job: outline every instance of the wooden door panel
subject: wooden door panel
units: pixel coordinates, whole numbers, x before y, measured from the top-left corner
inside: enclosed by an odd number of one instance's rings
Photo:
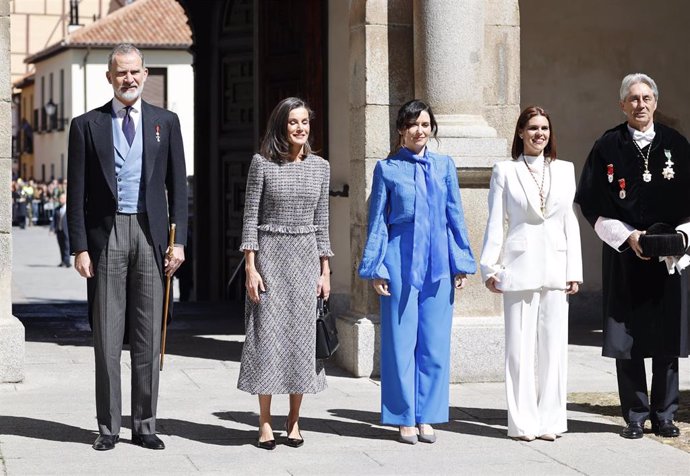
[[[311,128],[312,144],[316,150],[324,151],[326,144],[323,124],[326,119],[325,101],[326,81],[323,66],[326,62],[326,3],[321,0],[266,0],[261,2],[261,10],[259,20],[260,35],[259,54],[259,76],[261,96],[258,101],[261,120],[260,133],[263,134],[268,117],[275,106],[281,99],[290,96],[296,96],[305,99],[315,113],[316,118]]]
[[[241,272],[232,286],[225,286],[243,255],[238,249],[241,237],[247,170],[270,113],[277,102],[287,96],[302,96],[316,112],[316,119],[311,128],[312,142],[318,149],[325,149],[326,89],[326,2],[322,0],[230,0],[209,2],[182,0],[190,13],[195,37],[202,39],[195,50],[196,106],[196,190],[197,255],[196,272],[198,280],[197,296],[203,299],[236,300],[244,296],[244,279]]]

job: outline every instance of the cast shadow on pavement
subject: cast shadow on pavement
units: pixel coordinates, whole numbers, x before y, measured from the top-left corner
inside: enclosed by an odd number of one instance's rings
[[[91,446],[99,434],[96,430],[89,430],[75,426],[52,421],[33,418],[12,416],[0,416],[0,435],[12,435],[41,440],[71,443],[77,443]],[[173,436],[198,441],[202,443],[229,446],[253,445],[257,435],[257,430],[239,430],[216,425],[205,424],[175,419],[159,418],[157,422],[157,429],[159,434]],[[123,415],[122,428],[131,428],[131,416]],[[121,442],[130,443],[131,439],[127,438],[121,432]]]
[[[568,403],[568,410],[585,412],[598,415],[613,417],[618,417],[622,418],[621,408],[618,402],[618,397],[617,393],[610,393],[609,398],[613,403]],[[680,404],[673,421],[685,423],[690,423],[690,408],[686,402],[690,402],[690,390],[680,390],[679,400]],[[617,425],[619,429],[621,425]]]
[[[156,418],[156,425],[158,434],[172,436],[202,443],[220,446],[233,446],[254,445],[258,434],[256,429],[246,430],[242,430],[223,426],[189,421],[171,418]],[[123,417],[123,427],[130,428],[130,417]],[[258,414],[255,419],[258,421]]]
[[[230,411],[212,413],[221,420],[248,425],[251,429],[245,430],[216,425],[169,418],[157,418],[157,429],[159,434],[178,437],[203,443],[221,446],[254,446],[257,435],[258,415],[253,412],[237,412]],[[304,431],[357,438],[370,439],[397,439],[397,427],[382,426],[379,422],[379,413],[374,412],[346,409],[329,409],[333,419],[305,417],[300,417],[300,425]],[[44,440],[82,444],[91,446],[97,435],[96,431],[56,422],[26,417],[0,416],[1,434]],[[451,420],[447,423],[434,426],[440,430],[475,436],[505,439],[506,435],[506,410],[451,407]],[[568,420],[569,433],[617,433],[620,429],[620,425],[574,420]],[[284,416],[274,418],[274,431],[277,438],[284,436]],[[131,428],[129,416],[123,415],[122,428]],[[131,441],[123,437],[121,441],[126,443]]]
[[[305,431],[339,436],[354,437],[368,439],[397,439],[397,430],[390,427],[383,427],[378,424],[378,414],[366,411],[348,410],[331,410],[327,411],[336,418],[317,418],[301,416],[299,420],[301,429]],[[229,411],[213,413],[220,419],[245,424],[255,429],[251,431],[252,437],[256,438],[258,422],[258,414],[251,412],[241,412]],[[274,415],[273,422],[273,429],[277,437],[279,432],[284,436],[285,415]],[[344,421],[343,418],[354,421]]]
[[[490,426],[484,422],[472,418],[465,420],[468,415],[463,413],[459,408],[451,407],[450,419],[448,423],[434,425],[438,430],[484,437],[499,438],[504,438],[504,431]],[[352,424],[352,431],[346,436],[361,437],[368,437],[363,435],[358,427],[364,424],[372,428],[376,428],[378,434],[374,435],[370,437],[379,438],[385,436],[389,438],[396,439],[398,435],[398,431],[397,426],[381,425],[380,420],[380,414],[376,412],[364,411],[348,409],[332,409],[328,412],[339,418],[343,418],[361,422],[356,424]],[[500,421],[490,424],[504,424],[506,416],[504,411],[501,419],[497,414],[496,418]],[[481,412],[487,414],[493,410],[488,409],[481,409]],[[337,423],[342,423],[339,419]]]
[[[450,419],[448,423],[433,425],[440,430],[474,436],[503,439],[507,437],[506,433],[507,425],[507,410],[484,408],[457,407],[450,407]],[[339,418],[344,418],[361,422],[355,426],[348,436],[368,437],[361,434],[361,428],[356,428],[363,424],[370,427],[377,426],[379,437],[385,434],[393,438],[397,438],[397,427],[381,427],[379,423],[380,414],[376,412],[342,409],[330,409],[330,413]],[[568,433],[619,433],[620,426],[614,423],[610,424],[568,419]],[[333,420],[328,424],[335,424]],[[315,429],[311,431],[320,431]]]
[[[242,348],[241,337],[244,333],[244,323],[234,315],[236,310],[223,304],[215,305],[192,303],[176,303],[174,316],[168,327],[166,346],[166,353],[170,355],[215,360],[239,362]],[[92,336],[87,317],[87,306],[85,302],[72,302],[68,303],[17,304],[13,305],[13,315],[19,318],[25,328],[26,340],[30,342],[47,342],[59,345],[80,346],[92,346]]]
[[[473,435],[491,437],[507,438],[507,411],[503,409],[460,407],[451,407],[451,421],[444,425],[438,425],[439,428],[458,432]],[[567,422],[568,428],[568,433],[616,433],[620,431],[619,425],[579,420],[570,418]],[[568,404],[568,410],[579,410]]]
[[[7,435],[14,435],[29,438],[62,442],[87,444],[92,445],[98,435],[98,431],[93,431],[62,423],[51,421],[33,418],[13,416],[0,416],[0,434]]]

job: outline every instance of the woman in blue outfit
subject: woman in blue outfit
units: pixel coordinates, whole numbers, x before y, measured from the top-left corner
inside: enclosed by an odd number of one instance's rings
[[[470,248],[465,225],[455,165],[452,158],[428,151],[427,142],[431,136],[436,137],[438,127],[430,107],[422,101],[412,100],[402,106],[395,125],[400,136],[400,148],[387,158],[378,162],[375,168],[369,210],[368,237],[359,271],[361,278],[372,280],[373,287],[380,296],[381,328],[381,361],[382,423],[399,426],[399,441],[414,444],[418,441],[433,443],[436,437],[431,424],[448,422],[450,339],[454,290],[464,288],[467,274],[475,273],[476,265]]]

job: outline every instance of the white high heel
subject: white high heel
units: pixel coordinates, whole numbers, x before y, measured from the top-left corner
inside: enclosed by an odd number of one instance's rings
[[[531,442],[535,440],[537,438],[533,435],[522,435],[520,436],[514,437],[510,437],[514,440],[518,441]]]

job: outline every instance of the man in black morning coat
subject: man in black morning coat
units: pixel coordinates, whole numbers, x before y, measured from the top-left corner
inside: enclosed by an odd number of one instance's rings
[[[679,398],[678,357],[688,357],[687,271],[683,269],[690,260],[689,255],[647,258],[643,256],[639,238],[654,224],[668,224],[671,232],[682,234],[685,250],[690,226],[690,148],[687,140],[676,130],[653,121],[658,99],[658,90],[654,81],[646,75],[638,73],[625,76],[620,89],[620,105],[627,118],[626,122],[604,133],[595,143],[583,169],[575,200],[604,243],[602,257],[604,319],[603,326],[604,336],[603,355],[615,359],[622,412],[627,424],[621,435],[626,438],[642,438],[645,419],[650,419],[654,433],[667,437],[679,436],[679,431],[673,422]],[[651,357],[653,374],[650,399],[647,390],[644,359]]]
[[[75,268],[87,281],[89,315],[93,330],[96,371],[96,404],[99,435],[93,446],[95,450],[111,450],[118,441],[121,422],[120,355],[126,328],[130,346],[132,381],[132,443],[151,449],[164,449],[164,444],[156,435],[156,412],[159,376],[158,364],[163,306],[164,272],[171,276],[184,260],[184,246],[187,235],[187,193],[185,162],[179,119],[176,114],[143,102],[141,95],[147,74],[142,53],[134,45],[125,44],[115,47],[109,56],[106,76],[114,91],[114,98],[102,106],[74,119],[70,126],[68,160],[68,191],[67,212],[71,249],[75,257]],[[177,224],[176,242],[170,259],[165,257],[168,240],[169,221]]]

